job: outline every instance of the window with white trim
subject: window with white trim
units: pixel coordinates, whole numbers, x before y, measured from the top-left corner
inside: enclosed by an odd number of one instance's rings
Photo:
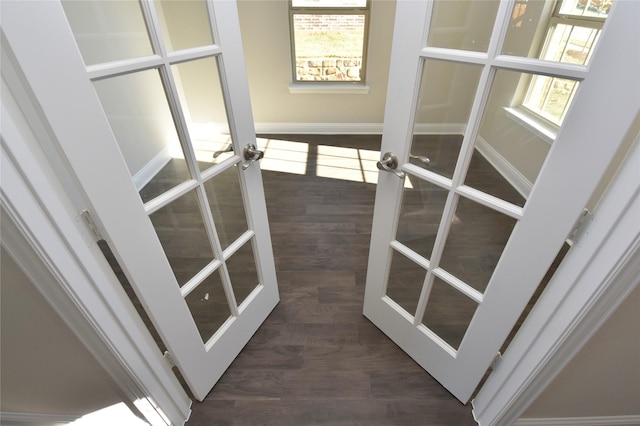
[[[562,0],[557,2],[549,21],[545,39],[539,54],[540,59],[571,64],[586,65],[590,59],[613,0]],[[578,85],[576,81],[541,75],[532,76],[522,100],[522,107],[528,111],[556,126],[560,126],[577,89]]]
[[[364,84],[366,71],[366,48],[368,35],[370,0],[289,0],[293,74],[293,83],[346,84]]]

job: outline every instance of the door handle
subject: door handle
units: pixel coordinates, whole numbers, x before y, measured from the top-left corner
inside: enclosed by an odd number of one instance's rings
[[[256,144],[250,143],[244,147],[243,151],[243,155],[246,162],[242,165],[242,169],[245,170],[251,166],[255,162],[263,158],[264,156],[264,152],[257,149]]]
[[[390,172],[401,178],[401,179],[405,177],[405,173],[403,171],[397,170],[398,162],[397,157],[391,152],[386,152],[381,160],[377,162],[377,169]]]

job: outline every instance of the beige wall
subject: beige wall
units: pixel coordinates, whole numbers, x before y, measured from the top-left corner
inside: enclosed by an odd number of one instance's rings
[[[395,13],[395,0],[372,0],[368,56],[367,83],[371,88],[368,94],[293,94],[288,91],[292,80],[288,14],[287,0],[239,0],[239,12],[254,118],[257,123],[382,123],[383,121],[393,28]]]
[[[636,415],[640,416],[640,284],[590,340],[525,412],[522,417],[527,418],[609,416]]]
[[[0,252],[1,292],[0,322],[2,341],[0,348],[0,404],[4,412],[39,413],[66,415],[82,415],[121,402],[114,383],[105,371],[43,298],[20,268],[3,248]]]

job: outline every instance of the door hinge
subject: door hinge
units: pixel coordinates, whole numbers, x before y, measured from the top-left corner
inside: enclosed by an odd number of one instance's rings
[[[578,218],[574,226],[568,236],[566,242],[571,246],[581,241],[585,234],[585,230],[593,219],[593,215],[586,207]]]
[[[491,370],[495,370],[502,360],[502,357],[501,352],[498,351],[492,362],[490,366]]]
[[[97,242],[103,239],[103,238],[90,213],[87,209],[81,210],[80,216],[87,226],[90,232],[92,239]]]
[[[170,367],[174,367],[176,366],[175,361],[173,357],[170,352],[166,351],[165,351],[163,356],[170,366]]]

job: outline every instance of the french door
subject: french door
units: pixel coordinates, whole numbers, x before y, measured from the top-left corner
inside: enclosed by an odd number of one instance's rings
[[[76,1],[6,2],[3,6],[3,31],[42,110],[75,179],[83,189],[90,215],[114,254],[170,354],[197,399],[202,400],[279,300],[259,162],[260,152],[255,149],[255,136],[236,8],[234,1],[130,1]]]
[[[594,42],[624,45],[624,35],[610,30],[623,21],[628,1],[616,3],[600,34],[601,18],[590,18],[586,43],[560,37],[564,47],[548,46],[559,41],[553,38],[562,19],[587,13],[580,2],[462,1],[399,1],[397,5],[392,56],[377,190],[364,307],[365,315],[464,404],[468,401],[564,242],[620,143],[595,137],[603,128],[596,115],[604,104],[624,108],[621,101],[602,89],[615,72],[594,74],[588,70],[614,61],[614,49],[598,49]],[[534,96],[543,99],[537,112],[526,106]],[[546,60],[537,59],[553,47],[561,53]],[[568,110],[558,108],[571,99],[575,102]]]

